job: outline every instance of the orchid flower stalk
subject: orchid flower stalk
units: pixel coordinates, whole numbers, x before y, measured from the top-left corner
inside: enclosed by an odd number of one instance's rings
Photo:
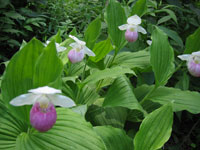
[[[138,32],[142,32],[140,33],[145,34],[147,33],[145,29],[143,27],[139,26],[141,23],[141,18],[139,16],[135,15],[130,17],[127,20],[127,24],[124,24],[118,27],[121,30],[126,30],[125,35],[126,40],[129,42],[135,42],[138,38]]]
[[[196,52],[191,53],[193,54],[187,54],[179,55],[178,58],[180,58],[182,60],[187,61],[187,66],[188,70],[192,76],[193,75],[195,77],[200,77],[200,51]]]
[[[75,42],[70,44],[70,45],[73,49],[69,51],[68,56],[69,60],[73,63],[79,62],[82,61],[85,55],[85,54],[89,56],[93,56],[93,57],[95,56],[94,52],[92,52],[87,46],[86,48],[86,44],[85,42],[80,40],[74,36],[70,35],[68,36],[73,39]]]
[[[75,103],[70,98],[65,96],[59,95],[57,94],[61,94],[61,90],[59,90],[46,86],[42,87],[41,87],[34,89],[32,89],[28,91],[30,93],[26,94],[23,94],[16,97],[10,101],[10,104],[15,106],[32,105],[34,105],[33,106],[30,112],[30,121],[33,127],[38,130],[38,131],[43,132],[47,131],[52,128],[56,121],[57,117],[56,110],[54,106],[69,107],[75,106]]]

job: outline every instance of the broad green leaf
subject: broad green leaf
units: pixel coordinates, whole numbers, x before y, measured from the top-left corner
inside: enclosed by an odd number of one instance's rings
[[[125,12],[123,8],[120,3],[115,0],[109,0],[109,3],[106,9],[105,18],[106,22],[108,26],[108,33],[113,43],[116,48],[116,51],[119,51],[126,43],[125,36],[125,32],[120,30],[119,30],[118,26],[125,24],[126,24],[126,17]]]
[[[28,150],[46,150],[48,149],[61,150],[65,149],[70,150],[106,150],[105,146],[102,140],[95,132],[92,127],[90,123],[86,122],[82,116],[68,109],[62,108],[57,108],[57,119],[56,123],[53,128],[46,132],[41,133],[34,130],[35,129],[29,129],[27,132],[27,127],[22,123],[16,120],[11,114],[5,113],[0,116],[0,124],[1,122],[0,131],[0,149],[4,149]]]
[[[173,102],[173,111],[179,111],[186,110],[194,114],[196,114],[200,113],[200,103],[199,98],[200,100],[200,94],[197,92],[187,91],[183,91],[179,89],[173,88],[163,87],[159,87],[149,96],[148,100],[150,100],[157,103],[164,104],[171,102]],[[150,86],[144,85],[137,88],[138,94],[139,92],[141,96],[144,95],[154,87],[152,86]]]
[[[131,138],[127,136],[124,130],[116,128],[114,128],[110,126],[96,126],[98,127],[94,127],[94,129],[98,135],[102,138],[106,146],[107,150],[133,150],[133,143]]]
[[[60,29],[59,29],[56,35],[55,35],[50,38],[50,42],[51,41],[55,40],[56,43],[61,43],[62,42],[61,33]]]
[[[200,41],[199,43],[200,35],[200,26],[195,32],[188,37],[187,36],[186,43],[185,48],[186,46],[184,53],[189,54],[193,53],[191,52],[199,51],[200,49]]]
[[[98,93],[92,88],[88,86],[87,85],[82,88],[79,88],[76,84],[72,83],[68,85],[66,84],[64,85],[63,90],[64,94],[72,99],[77,103],[75,104],[85,104],[90,105],[94,103],[99,97]]]
[[[163,26],[158,26],[159,28],[160,29],[164,32],[172,39],[181,46],[182,49],[183,47],[183,42],[181,38],[178,34],[178,33],[174,31]]]
[[[58,58],[56,49],[55,44],[54,42],[50,42],[46,48],[45,48],[43,53],[42,54],[38,59],[36,63],[34,77],[33,76],[34,87],[44,86],[49,84],[50,83],[54,81],[59,77],[60,77],[63,69],[63,65],[60,59]],[[55,87],[58,88],[60,87]]]
[[[133,7],[132,10],[131,15],[135,15],[136,14],[141,17],[146,13],[147,9],[147,4],[146,0],[137,0],[137,1]]]
[[[179,77],[179,81],[176,83],[175,88],[178,88],[182,90],[188,90],[189,89],[190,79],[186,72],[184,72],[182,76]]]
[[[18,19],[21,20],[25,20],[25,17],[21,15],[22,14],[15,12],[17,11],[7,11],[9,12],[4,12],[3,14],[8,17],[13,19],[17,19],[16,20]]]
[[[157,23],[157,25],[161,24],[165,22],[166,22],[172,18],[169,16],[165,16],[161,18],[160,18]]]
[[[98,17],[90,23],[87,28],[85,32],[85,38],[86,46],[91,49],[93,49],[94,46],[96,41],[98,38],[100,34],[101,28],[101,21],[99,17]]]
[[[165,85],[172,74],[174,70],[174,62],[173,64],[174,58],[174,54],[173,49],[170,45],[168,41],[168,38],[166,34],[158,28],[156,28],[152,36],[153,40],[150,49],[150,60],[152,67],[153,71],[155,75],[156,82],[156,86]]]
[[[104,58],[112,49],[113,51],[113,47],[111,42],[109,38],[108,39],[100,42],[96,44],[95,45],[93,51],[94,52],[96,56],[94,57],[90,57],[91,60],[95,62],[97,62]]]
[[[140,128],[136,135],[134,139],[134,150],[156,150],[162,147],[164,144],[169,138],[171,134],[173,121],[173,113],[171,104],[167,104],[158,109],[154,111],[146,117],[145,118],[140,126]]]
[[[91,122],[94,126],[99,126],[110,125],[117,128],[122,128],[123,130],[124,126],[127,116],[128,110],[126,108],[118,107],[109,107],[105,108],[95,105],[91,105],[93,106],[90,106],[86,114],[86,119]]]
[[[29,121],[29,116],[30,106],[15,107],[9,104],[10,100],[17,96],[22,94],[27,93],[28,90],[33,88],[33,82],[34,68],[37,60],[41,53],[44,46],[41,42],[34,38],[29,42],[19,51],[13,56],[8,65],[5,71],[2,81],[2,95],[4,103],[13,111],[15,115],[23,120],[25,120]]]
[[[117,66],[119,67],[107,68],[106,69],[97,71],[92,74],[85,79],[82,84],[84,85],[87,84],[93,84],[100,80],[111,77],[111,78],[115,78],[122,75],[126,73],[133,74],[134,74],[134,72],[128,68],[124,68]]]
[[[133,52],[123,52],[118,54],[113,62],[114,65],[118,65],[126,67],[133,69],[134,68],[139,68],[143,69],[150,66],[150,53],[147,51],[141,50],[143,51]]]
[[[143,111],[142,107],[141,107],[136,98],[133,92],[132,86],[130,82],[127,77],[123,76],[116,78],[114,82],[109,89],[105,97],[105,99],[103,105],[103,106],[114,107],[118,106],[125,107],[131,109],[136,109],[142,111]]]

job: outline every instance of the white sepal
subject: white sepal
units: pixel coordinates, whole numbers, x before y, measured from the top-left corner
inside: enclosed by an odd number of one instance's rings
[[[30,93],[26,94],[23,94],[19,96],[16,97],[10,101],[10,104],[14,106],[20,106],[27,105],[31,105],[35,103],[35,101],[41,97],[41,95],[37,95]]]
[[[194,52],[193,51],[192,56],[196,56],[200,57],[200,51],[196,51],[198,52]]]
[[[56,46],[57,52],[61,52],[66,50],[66,47],[60,46],[60,44],[56,43]]]
[[[151,40],[147,40],[147,44],[150,46],[152,43],[152,41]]]
[[[36,94],[52,94],[61,93],[61,90],[58,90],[54,88],[46,86],[42,87],[41,87],[34,89],[29,90],[28,92]]]
[[[61,95],[48,95],[46,96],[50,99],[51,103],[52,103],[56,106],[66,107],[66,108],[75,106],[76,105],[72,99],[68,97]]]
[[[130,17],[127,19],[127,22],[128,24],[137,25],[141,24],[141,18],[139,16],[135,15]]]
[[[120,26],[117,27],[121,30],[127,30],[129,25],[128,24],[124,24]]]

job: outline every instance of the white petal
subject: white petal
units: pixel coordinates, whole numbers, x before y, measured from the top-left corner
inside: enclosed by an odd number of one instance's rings
[[[56,46],[57,52],[61,52],[66,50],[66,47],[60,46],[60,44],[56,43]]]
[[[41,87],[34,89],[29,90],[28,92],[36,94],[52,94],[61,93],[61,90],[58,90],[54,88],[46,86],[42,87]]]
[[[196,51],[198,52],[194,52],[193,51],[192,56],[200,56],[200,51]]]
[[[68,36],[71,38],[79,44],[81,45],[85,45],[86,43],[85,42],[80,40],[74,36],[70,35]]]
[[[89,56],[93,56],[94,58],[95,54],[95,53],[85,46],[84,46],[83,50],[85,55],[86,54]]]
[[[135,15],[130,17],[127,19],[127,22],[128,24],[137,25],[141,24],[141,18],[139,16]]]
[[[181,59],[182,60],[190,61],[189,60],[191,59],[191,55],[189,54],[186,54],[182,55],[178,55],[177,57]]]
[[[143,27],[139,26],[137,27],[137,31],[143,33],[141,34],[146,34],[147,33],[145,29]]]
[[[117,27],[121,30],[127,30],[128,28],[128,24],[124,24],[120,26]]]
[[[72,107],[76,105],[72,99],[68,97],[61,95],[47,95],[47,96],[50,100],[55,106],[68,107]]]
[[[30,93],[26,94],[23,94],[19,96],[16,97],[10,101],[10,104],[16,106],[30,105],[34,104],[37,99],[41,97],[41,95],[37,95]]]
[[[147,40],[147,44],[150,45],[152,44],[152,41],[151,40]]]

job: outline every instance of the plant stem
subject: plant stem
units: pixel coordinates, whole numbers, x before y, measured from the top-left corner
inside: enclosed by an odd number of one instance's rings
[[[115,52],[114,56],[113,56],[111,61],[108,62],[105,66],[105,68],[109,67],[109,64],[110,66],[113,62],[117,54],[116,51]],[[98,82],[96,90],[97,92],[98,93],[100,89],[104,79],[103,79]]]
[[[84,69],[83,70],[81,78],[81,81],[83,81],[85,77],[85,70],[87,65],[88,59],[86,57],[85,62]]]
[[[145,96],[141,101],[140,103],[141,105],[144,104],[144,103],[147,99],[147,97],[148,99],[150,95],[156,90],[158,86],[154,86]]]

